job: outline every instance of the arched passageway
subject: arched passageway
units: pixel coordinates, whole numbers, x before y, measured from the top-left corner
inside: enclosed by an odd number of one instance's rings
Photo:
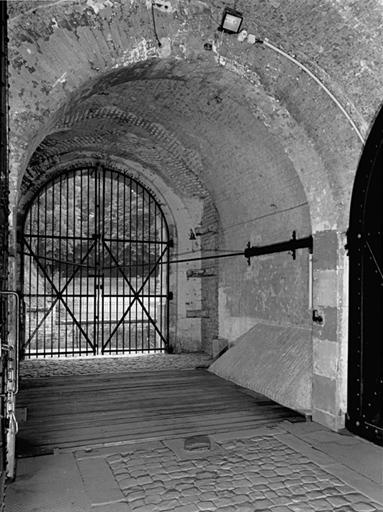
[[[333,0],[294,2],[240,0],[236,5],[244,19],[239,35],[220,31],[224,5],[221,0],[48,0],[9,2],[10,132],[9,282],[12,289],[25,292],[24,263],[23,223],[28,212],[39,192],[81,169],[107,169],[139,184],[154,197],[167,222],[169,244],[167,256],[182,261],[169,267],[166,312],[169,317],[168,344],[176,352],[214,352],[225,345],[229,363],[227,377],[286,406],[312,415],[314,420],[334,430],[344,428],[347,411],[347,376],[349,380],[349,428],[362,433],[379,431],[381,418],[377,403],[380,368],[365,327],[379,312],[372,299],[358,305],[354,300],[379,268],[374,259],[379,250],[362,236],[362,288],[351,281],[351,311],[356,323],[362,317],[363,329],[351,320],[350,360],[348,365],[348,258],[345,247],[354,177],[367,131],[382,98],[382,2],[378,0],[337,2]],[[123,384],[118,385],[123,411],[113,404],[102,379],[94,385],[105,392],[94,415],[99,422],[89,437],[80,435],[79,443],[96,439],[104,443],[105,422],[122,441],[127,438],[125,425],[119,424],[120,413],[136,415]],[[269,245],[289,240],[293,234],[313,241],[313,255],[300,248],[294,259],[286,252],[250,259],[227,257],[249,246]],[[39,269],[50,286],[44,292],[44,311],[37,322],[48,320],[53,302],[64,306],[66,316],[77,319],[75,300],[67,310],[52,275],[72,283],[67,261],[68,269]],[[238,429],[246,416],[253,425],[253,412],[231,407],[239,401],[233,396],[220,406],[228,429]],[[45,446],[55,447],[52,431],[62,440],[61,419],[53,416],[47,407],[47,434],[41,432],[38,417],[29,424]],[[224,422],[210,416],[211,406],[219,396],[203,392],[194,407],[208,416],[207,431]],[[183,399],[193,394],[192,378],[183,375],[186,393],[176,405],[187,430],[194,425]],[[169,391],[182,392],[171,369],[163,390],[152,380],[152,387],[165,397],[165,417],[169,406]],[[83,342],[77,345],[95,353],[94,332],[75,323]],[[88,400],[79,390],[78,402],[72,399],[72,385],[64,378],[70,412]],[[352,231],[362,217],[374,230],[378,227],[368,206],[352,220]],[[156,413],[149,400],[139,422],[150,428],[148,417]],[[95,292],[86,307],[94,312],[101,295]],[[23,381],[37,400],[36,411],[40,411],[39,392],[33,393],[34,382]],[[366,363],[373,360],[373,378],[366,382]],[[61,413],[54,389],[50,403],[59,417]],[[134,289],[134,309],[140,298],[141,315],[146,301]],[[10,346],[17,347],[17,329],[10,328]],[[111,407],[110,421],[100,416],[106,404]],[[80,428],[87,428],[88,418],[80,417]],[[96,247],[102,246],[100,232],[95,233]],[[156,316],[148,318],[156,334]],[[33,231],[24,231],[32,246]],[[95,287],[100,285],[101,272],[96,273]],[[87,368],[99,359],[87,357]],[[77,379],[88,389],[88,377]],[[208,376],[207,392],[211,392],[212,375]],[[142,374],[137,389],[149,377]],[[100,343],[109,348],[108,335]],[[362,384],[368,394],[358,396]],[[14,418],[14,399],[9,416]],[[95,261],[87,266],[104,267]]]
[[[298,237],[313,236],[312,283],[308,253],[300,250],[294,262],[288,254],[269,255],[252,261],[249,267],[242,258],[203,260],[199,263],[183,263],[170,269],[169,340],[175,351],[212,350],[214,343],[239,344],[245,338],[257,354],[248,361],[264,361],[262,382],[257,381],[262,372],[252,372],[252,385],[259,389],[267,382],[267,392],[279,402],[311,410],[316,420],[334,429],[343,427],[346,410],[348,290],[347,256],[344,248],[352,186],[364,135],[378,103],[380,50],[370,43],[369,33],[377,33],[381,5],[373,0],[366,7],[310,1],[304,9],[293,3],[266,2],[256,6],[247,0],[241,2],[247,34],[233,35],[216,31],[222,12],[222,2],[178,1],[153,2],[90,1],[14,3],[10,9],[11,123],[11,217],[12,241],[11,278],[19,290],[23,284],[16,279],[22,247],[18,220],[34,193],[57,173],[100,163],[113,170],[125,170],[155,195],[167,219],[174,244],[169,257],[195,258],[241,250],[247,245],[265,245],[290,239],[294,230]],[[291,384],[303,377],[304,401]]]
[[[351,210],[348,247],[350,258],[350,290],[348,404],[347,426],[354,433],[383,445],[383,286],[383,208],[382,204],[383,186],[383,110],[381,110],[372,128],[358,168],[354,188]]]

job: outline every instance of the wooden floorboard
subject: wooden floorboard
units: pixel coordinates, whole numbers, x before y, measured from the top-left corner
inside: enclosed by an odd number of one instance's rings
[[[19,457],[51,453],[56,449],[69,450],[89,446],[100,446],[115,443],[129,443],[152,439],[167,439],[174,437],[241,430],[278,422],[284,419],[302,420],[298,414],[275,403],[260,394],[251,392],[213,375],[204,370],[172,370],[168,371],[133,372],[110,375],[85,375],[23,380],[16,407],[27,409],[27,421],[20,423],[17,441],[17,452]]]

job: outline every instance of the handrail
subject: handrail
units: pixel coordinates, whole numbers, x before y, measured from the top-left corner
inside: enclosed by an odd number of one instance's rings
[[[14,291],[6,290],[2,290],[4,291],[0,291],[0,295],[11,296],[15,297],[15,302],[16,310],[15,314],[16,318],[15,339],[15,363],[14,367],[15,377],[15,385],[14,394],[16,395],[19,390],[19,368],[20,346],[20,335],[19,331],[20,313],[20,297],[18,292]]]

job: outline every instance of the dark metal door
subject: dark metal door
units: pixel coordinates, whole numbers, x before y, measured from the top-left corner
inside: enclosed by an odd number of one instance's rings
[[[161,209],[153,195],[134,179],[119,172],[98,167],[78,170],[58,177],[44,187],[32,203],[25,218],[24,231],[24,295],[26,311],[26,337],[24,351],[25,357],[80,356],[165,351],[168,343],[168,281],[169,241],[167,224]]]
[[[349,364],[347,428],[363,437],[383,445],[383,252],[382,247],[383,241],[383,110],[381,111],[371,132],[361,159],[355,182],[352,202],[349,235],[350,277],[349,332]]]

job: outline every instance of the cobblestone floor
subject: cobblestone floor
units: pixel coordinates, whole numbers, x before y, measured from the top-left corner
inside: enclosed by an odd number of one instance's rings
[[[121,447],[120,452],[105,457],[125,497],[128,512],[197,512],[201,511],[240,512],[270,511],[275,512],[378,512],[383,512],[382,507],[326,471],[273,436],[260,436],[247,439],[218,442],[213,449],[193,458],[183,459],[163,443],[158,442],[149,446],[139,445],[128,447]]]
[[[21,378],[28,378],[45,377],[59,375],[80,375],[100,373],[110,373],[134,371],[184,369],[193,369],[197,367],[208,367],[212,361],[209,355],[202,353],[192,353],[190,354],[160,354],[117,357],[108,357],[102,358],[94,357],[90,358],[34,359],[22,361],[20,365],[20,374]]]

